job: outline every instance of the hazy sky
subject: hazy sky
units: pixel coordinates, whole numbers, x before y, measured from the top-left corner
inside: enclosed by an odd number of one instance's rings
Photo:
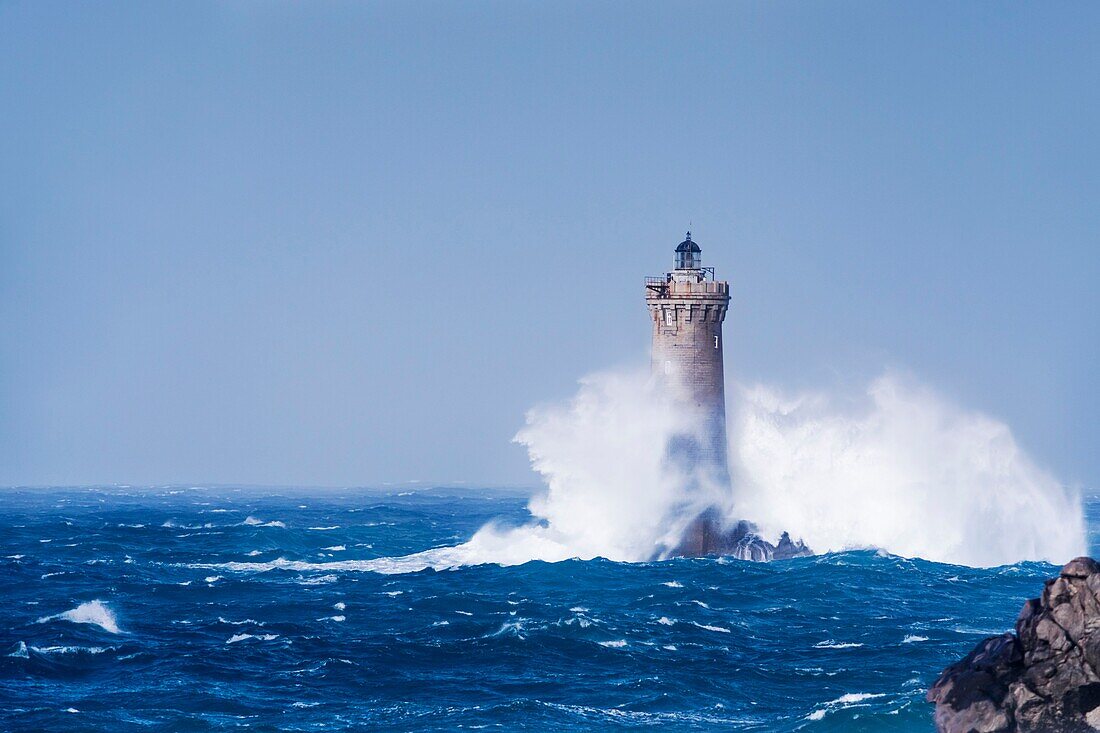
[[[641,279],[666,269],[689,221],[708,263],[732,284],[733,306],[726,324],[727,379],[830,389],[858,385],[887,368],[905,370],[959,403],[1004,419],[1039,463],[1070,484],[1100,488],[1100,101],[1100,6],[1093,3],[643,3],[631,2],[122,3],[2,2],[0,10],[0,484],[215,482],[339,485],[405,481],[534,484],[523,450],[509,442],[530,405],[571,395],[576,379],[591,370],[645,362],[649,336]]]

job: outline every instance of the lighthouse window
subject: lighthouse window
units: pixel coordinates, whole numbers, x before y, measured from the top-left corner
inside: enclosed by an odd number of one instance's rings
[[[714,336],[714,348],[717,349],[719,348],[719,338],[718,336]]]
[[[666,325],[671,326],[675,324],[676,320],[675,311],[671,309],[666,309],[665,314],[665,319]]]

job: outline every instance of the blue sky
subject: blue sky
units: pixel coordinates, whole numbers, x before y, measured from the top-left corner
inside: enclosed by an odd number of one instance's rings
[[[528,406],[571,394],[576,378],[592,370],[644,362],[649,335],[640,282],[668,266],[689,221],[707,261],[732,283],[733,307],[727,323],[727,380],[767,381],[791,388],[850,388],[888,368],[907,371],[953,400],[1005,420],[1035,459],[1070,484],[1099,487],[1100,180],[1100,9],[1095,4],[889,3],[75,3],[5,2],[0,14],[0,484],[215,482],[338,485],[403,481],[534,484],[523,450],[510,442]]]

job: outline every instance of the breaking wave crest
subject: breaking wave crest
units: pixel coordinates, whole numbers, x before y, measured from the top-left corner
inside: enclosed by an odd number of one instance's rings
[[[62,613],[39,618],[36,623],[45,623],[56,620],[62,620],[74,623],[95,625],[112,634],[118,634],[122,633],[118,626],[116,618],[111,609],[99,600],[95,600],[83,603],[74,608]]]
[[[666,458],[670,439],[697,430],[694,419],[660,396],[645,373],[605,373],[583,378],[578,393],[567,402],[534,408],[515,440],[527,448],[534,470],[542,476],[547,487],[528,503],[533,521],[517,528],[487,523],[468,542],[398,557],[312,563],[281,559],[263,563],[223,563],[196,567],[225,570],[366,571],[388,574],[489,563],[506,565],[598,557],[627,562],[652,560],[677,543],[686,525],[706,507],[718,507],[731,522],[744,518],[757,524],[764,538],[775,540],[785,530],[819,553],[876,547],[898,555],[970,566],[992,566],[1033,559],[1062,563],[1086,550],[1081,498],[1034,464],[1001,421],[954,405],[927,388],[888,374],[875,380],[855,400],[820,394],[787,395],[772,387],[758,385],[735,389],[729,408],[732,486],[715,487],[696,476],[679,474]]]
[[[730,520],[749,519],[771,540],[786,530],[818,552],[878,547],[900,555],[971,566],[991,566],[1031,559],[1061,563],[1086,551],[1084,520],[1080,497],[1034,464],[1002,421],[954,405],[930,389],[891,374],[877,378],[855,400],[821,394],[785,395],[776,388],[760,385],[735,389],[729,408],[733,486],[716,488],[671,471],[665,458],[670,438],[694,429],[692,418],[661,398],[643,373],[602,373],[584,379],[576,396],[566,403],[533,409],[516,440],[527,448],[533,465],[548,487],[529,503],[536,522],[520,528],[483,527],[468,544],[431,552],[427,562],[515,564],[534,559],[550,561],[600,556],[619,561],[649,560],[677,541],[687,522],[704,506],[720,506]]]
[[[904,556],[971,566],[993,566],[1025,560],[1044,560],[1058,564],[1087,551],[1081,498],[1035,464],[1017,443],[1007,425],[988,416],[960,408],[929,389],[891,374],[875,379],[852,408],[840,409],[836,399],[823,394],[785,395],[773,388],[759,385],[742,389],[731,432],[735,498],[738,512],[758,523],[767,534],[788,530],[819,552],[876,547]]]

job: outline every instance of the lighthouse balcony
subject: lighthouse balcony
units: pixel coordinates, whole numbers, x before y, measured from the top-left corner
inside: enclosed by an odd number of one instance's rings
[[[701,297],[709,296],[728,297],[729,289],[728,283],[724,281],[704,280],[679,280],[667,277],[646,277],[645,284],[648,298]]]

